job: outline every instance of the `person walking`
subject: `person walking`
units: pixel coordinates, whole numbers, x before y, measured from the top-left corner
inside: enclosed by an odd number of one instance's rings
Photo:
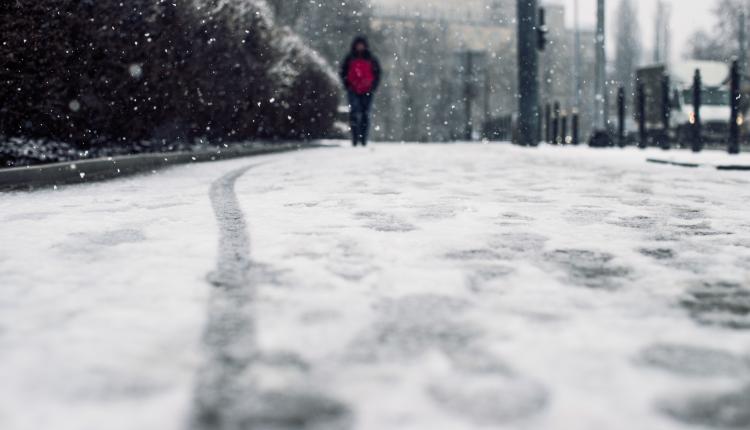
[[[356,148],[357,144],[367,145],[369,129],[369,117],[374,94],[377,90],[380,83],[381,69],[378,59],[371,53],[367,39],[363,36],[356,36],[351,46],[351,50],[344,60],[341,67],[340,76],[346,89],[350,110],[350,120],[353,144]]]

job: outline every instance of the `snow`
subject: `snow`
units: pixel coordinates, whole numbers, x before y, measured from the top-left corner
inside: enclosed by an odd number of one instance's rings
[[[174,169],[164,174],[33,193],[6,194],[1,197],[0,270],[3,294],[0,298],[0,398],[0,429],[179,429],[179,417],[187,413],[195,368],[200,359],[200,335],[205,319],[205,303],[208,293],[204,275],[212,268],[216,245],[212,214],[204,185],[213,178],[212,168],[198,169]]]
[[[2,220],[0,256],[0,380],[0,429],[185,429],[197,396],[205,399],[200,376],[214,363],[202,334],[209,321],[226,311],[251,320],[254,333],[236,347],[258,351],[257,356],[234,351],[251,362],[237,370],[230,413],[242,423],[264,422],[290,429],[297,418],[317,429],[624,429],[745,428],[750,400],[750,222],[747,217],[750,179],[747,173],[671,167],[644,162],[654,151],[546,147],[527,149],[504,145],[461,144],[457,145],[378,145],[367,149],[333,148],[174,168],[158,174],[43,192],[7,194],[0,201]],[[253,300],[228,306],[209,281],[219,256],[219,232],[208,194],[212,183],[253,165],[236,183],[234,192],[248,225],[252,267],[246,286]]]

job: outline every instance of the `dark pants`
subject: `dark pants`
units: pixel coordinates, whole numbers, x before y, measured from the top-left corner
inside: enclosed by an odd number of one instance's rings
[[[350,108],[350,120],[352,135],[352,139],[354,146],[360,143],[366,147],[369,130],[369,118],[372,101],[372,94],[359,95],[350,91],[348,97]]]

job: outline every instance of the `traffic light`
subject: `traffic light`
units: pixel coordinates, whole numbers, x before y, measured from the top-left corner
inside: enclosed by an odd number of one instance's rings
[[[545,9],[540,7],[538,13],[539,15],[537,29],[538,50],[544,51],[547,43],[547,36],[549,31],[546,25]]]

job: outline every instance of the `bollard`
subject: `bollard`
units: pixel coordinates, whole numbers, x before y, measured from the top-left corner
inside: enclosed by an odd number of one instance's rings
[[[552,138],[551,135],[551,107],[549,103],[545,105],[545,142],[550,143]]]
[[[702,77],[699,69],[696,69],[695,72],[693,86],[693,115],[690,120],[692,131],[691,135],[692,151],[697,153],[702,151],[703,147],[701,117],[700,113],[702,101]]]
[[[568,116],[565,110],[562,114],[561,121],[561,144],[565,145],[569,143],[567,137],[567,132]]]
[[[740,82],[739,67],[738,62],[736,59],[732,62],[730,74],[730,101],[731,115],[729,127],[730,131],[728,152],[731,154],[740,154],[739,139],[739,120]]]
[[[617,102],[618,106],[618,145],[622,148],[626,147],[625,134],[625,91],[624,87],[619,87],[618,92]]]
[[[559,102],[554,102],[554,113],[552,137],[552,144],[559,144],[560,110],[560,106]]]
[[[543,121],[541,117],[544,111],[542,106],[540,105],[538,108],[539,116],[540,116],[538,121],[537,122],[537,142],[543,142],[544,140],[543,129],[544,125]]]
[[[571,128],[571,140],[573,145],[578,145],[579,143],[579,114],[576,112],[574,112],[572,118],[571,123],[572,121]]]
[[[639,148],[644,149],[648,147],[646,124],[645,109],[645,92],[644,85],[639,82],[637,86],[637,115],[639,130]]]
[[[464,141],[473,141],[473,121],[472,106],[475,95],[475,89],[472,81],[474,72],[474,53],[468,50],[465,52],[464,89],[464,117],[465,121],[464,136]]]
[[[671,146],[669,133],[670,129],[671,106],[670,95],[670,80],[668,75],[664,74],[662,77],[661,87],[662,127],[662,131],[659,136],[659,146],[664,150],[669,150]]]

